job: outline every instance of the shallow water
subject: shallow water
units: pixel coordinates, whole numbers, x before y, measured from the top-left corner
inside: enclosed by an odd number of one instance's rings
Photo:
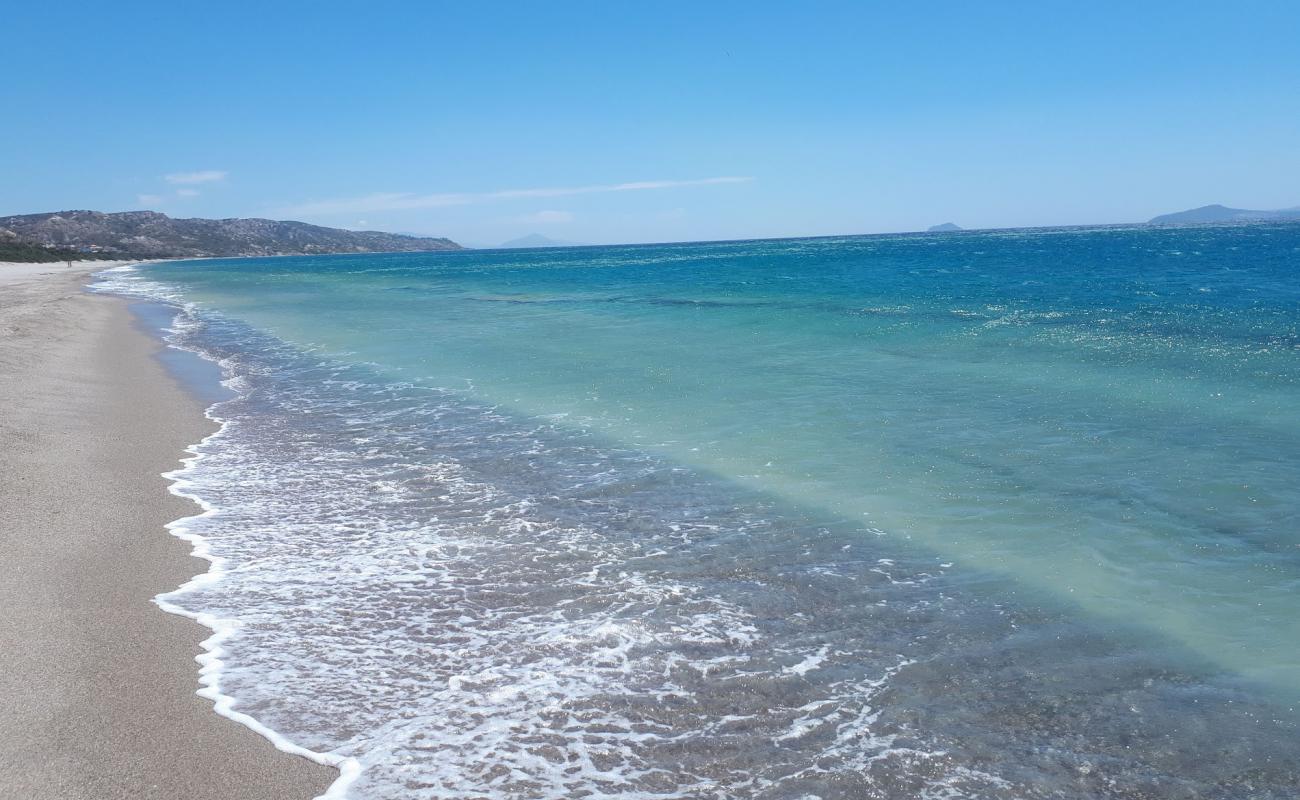
[[[1089,229],[519,251],[280,258],[175,263],[110,274],[106,288],[178,304],[173,342],[220,362],[240,396],[213,408],[225,425],[183,477],[217,512],[187,523],[229,570],[223,579],[168,600],[239,625],[227,642],[220,687],[244,711],[306,748],[356,758],[363,767],[350,798],[439,797],[1295,797],[1299,792],[1300,612],[1300,225],[1230,227]]]

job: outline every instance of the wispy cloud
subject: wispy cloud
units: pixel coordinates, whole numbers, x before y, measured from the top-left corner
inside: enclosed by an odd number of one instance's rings
[[[592,194],[668,189],[723,184],[734,184],[752,181],[753,177],[722,176],[702,179],[645,181],[603,185],[502,190],[482,193],[441,193],[429,194],[407,193],[375,193],[358,197],[313,201],[281,209],[282,214],[301,216],[319,216],[337,214],[350,214],[469,205],[508,199],[527,198],[544,198]]]
[[[189,185],[223,181],[227,176],[229,172],[218,170],[204,170],[200,171],[170,173],[164,176],[165,181],[172,184]]]
[[[565,223],[573,221],[575,215],[570,212],[561,210],[544,210],[525,215],[519,218],[520,222],[527,224]]]
[[[176,191],[176,195],[182,197],[192,197],[200,195],[200,191],[192,188],[181,188]]]
[[[164,198],[155,194],[141,194],[137,196],[137,204],[142,207],[156,206],[161,204],[164,202]]]

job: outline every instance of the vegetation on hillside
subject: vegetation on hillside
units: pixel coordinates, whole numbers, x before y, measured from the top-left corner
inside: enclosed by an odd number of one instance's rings
[[[105,253],[82,252],[67,248],[53,248],[21,241],[0,241],[0,262],[55,262],[85,260],[98,260],[119,258],[122,256]]]

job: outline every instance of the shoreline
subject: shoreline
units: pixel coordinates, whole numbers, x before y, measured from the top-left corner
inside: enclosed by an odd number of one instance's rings
[[[0,501],[5,524],[0,526],[0,600],[9,613],[0,620],[0,695],[6,699],[7,714],[0,718],[0,795],[33,798],[233,798],[244,800],[283,800],[321,796],[338,777],[336,770],[280,752],[258,733],[215,714],[212,700],[199,696],[198,658],[211,631],[157,607],[153,599],[205,573],[208,563],[190,554],[190,546],[165,530],[171,523],[200,512],[193,502],[170,490],[163,473],[181,470],[185,450],[218,428],[204,413],[205,404],[179,383],[157,356],[165,346],[150,335],[129,308],[131,300],[84,291],[90,274],[128,262],[0,264],[0,376]]]

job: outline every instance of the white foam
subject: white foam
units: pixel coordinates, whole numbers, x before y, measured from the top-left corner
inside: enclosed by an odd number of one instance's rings
[[[235,634],[239,627],[238,620],[220,618],[210,614],[191,612],[169,600],[222,580],[226,576],[225,560],[213,554],[206,539],[189,531],[188,522],[217,514],[217,509],[197,495],[186,491],[191,485],[183,476],[204,456],[197,449],[222,434],[225,423],[209,414],[210,418],[223,426],[196,445],[186,449],[192,454],[183,460],[181,469],[161,474],[172,482],[169,487],[171,493],[195,502],[203,510],[200,514],[175,520],[166,526],[171,534],[191,544],[191,555],[209,561],[209,568],[175,590],[157,595],[153,600],[163,611],[192,619],[214,632],[200,644],[205,652],[195,658],[200,665],[198,695],[213,701],[215,712],[247,727],[265,737],[280,751],[304,757],[321,764],[339,769],[340,775],[317,800],[335,800],[346,797],[347,789],[361,775],[362,765],[354,758],[309,750],[294,743],[288,738],[249,715],[235,710],[235,699],[221,692],[221,677],[224,666],[222,643]]]
[[[826,660],[830,648],[829,645],[823,645],[817,652],[806,657],[802,661],[795,665],[786,668],[785,672],[798,675],[802,677],[822,665]]]
[[[153,600],[165,612],[189,618],[210,629],[214,633],[200,644],[204,652],[198,656],[200,689],[195,693],[212,701],[215,713],[239,723],[265,737],[280,751],[307,758],[317,763],[336,768],[340,775],[317,800],[338,800],[345,797],[348,788],[361,774],[361,765],[356,759],[301,747],[253,717],[235,709],[236,699],[221,692],[221,679],[224,666],[222,644],[238,630],[239,621],[191,611],[171,601],[179,597],[222,580],[226,575],[225,560],[213,554],[207,539],[189,530],[192,521],[215,515],[219,510],[198,495],[188,491],[192,485],[187,476],[204,456],[199,449],[224,435],[227,423],[213,413],[214,406],[207,409],[206,416],[219,424],[218,430],[186,449],[190,455],[181,459],[182,468],[162,473],[162,477],[171,481],[168,491],[196,503],[201,509],[201,513],[173,521],[165,526],[171,534],[191,545],[191,554],[208,562],[210,567],[173,591],[157,595]],[[125,264],[96,273],[102,282],[90,288],[105,293],[127,293],[149,299],[174,302],[176,296],[154,282],[134,281],[128,284],[113,281],[112,277],[132,276],[138,273],[138,264]],[[190,308],[181,308],[168,332],[175,333],[194,323]],[[240,383],[232,378],[222,382],[229,388],[239,390]],[[208,354],[191,350],[206,359]],[[173,341],[167,341],[167,346],[176,347]]]
[[[722,571],[691,579],[694,558],[764,522],[758,516],[720,519],[688,513],[692,504],[674,489],[649,503],[658,514],[681,502],[680,516],[655,522],[650,531],[623,527],[633,511],[608,499],[642,475],[683,471],[627,455],[622,463],[588,445],[553,441],[545,424],[520,427],[497,410],[462,407],[425,388],[368,383],[353,366],[305,356],[290,379],[251,350],[202,349],[193,341],[223,319],[130,270],[109,281],[125,291],[182,305],[168,342],[217,362],[240,397],[208,409],[219,430],[191,448],[181,468],[167,474],[173,493],[198,503],[202,512],[168,525],[210,569],[155,601],[164,610],[194,619],[212,630],[200,658],[200,693],[218,712],[262,734],[278,748],[340,769],[324,798],[409,796],[412,791],[497,798],[538,794],[628,798],[711,797],[777,788],[789,777],[834,776],[893,757],[921,758],[873,729],[878,714],[869,704],[900,665],[870,679],[831,682],[827,675],[872,672],[865,650],[818,644],[793,649],[771,634],[772,620],[753,614],[743,598],[757,586]],[[694,769],[673,762],[680,748],[708,748],[717,737],[778,744],[785,762],[755,771],[728,763],[728,748]],[[788,701],[751,709],[753,681]],[[862,574],[812,564],[805,573],[849,582]],[[521,460],[522,472],[492,471],[490,453]],[[558,471],[553,483],[534,486],[533,460]],[[820,732],[835,732],[828,747]]]

